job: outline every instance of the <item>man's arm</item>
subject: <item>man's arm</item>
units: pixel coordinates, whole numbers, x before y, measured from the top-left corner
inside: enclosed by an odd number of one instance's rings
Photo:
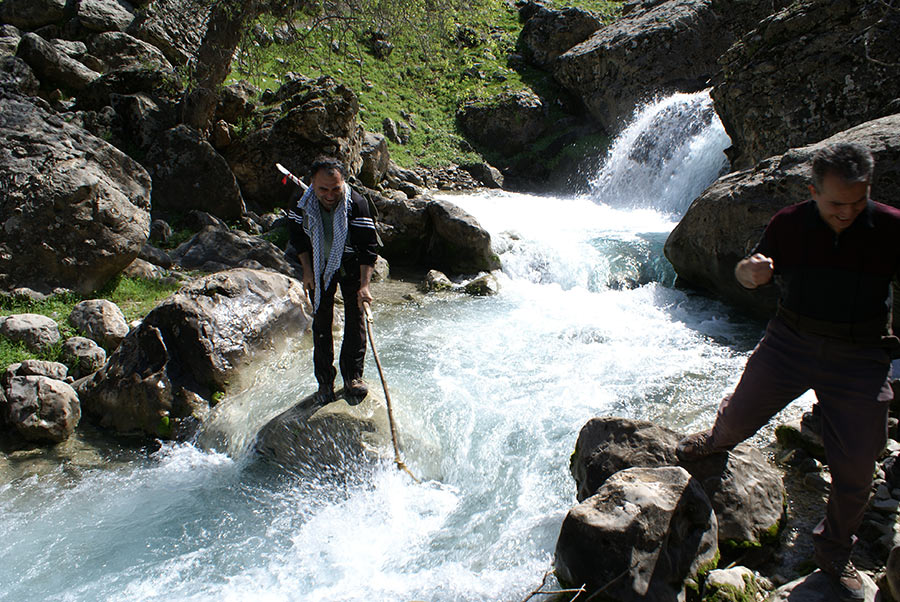
[[[358,304],[361,310],[364,303],[372,303],[374,299],[370,292],[369,285],[374,269],[372,265],[362,264],[360,266],[360,288],[358,294]]]
[[[774,272],[774,260],[760,253],[754,253],[754,254],[738,262],[735,271],[735,276],[739,283],[745,288],[750,289],[754,289],[769,283],[772,279]]]
[[[315,287],[315,277],[313,273],[313,268],[311,258],[311,253],[308,251],[297,253],[302,267],[303,286],[311,301],[313,298]]]

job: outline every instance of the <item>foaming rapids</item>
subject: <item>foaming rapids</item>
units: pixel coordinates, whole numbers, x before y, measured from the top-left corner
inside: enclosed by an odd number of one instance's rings
[[[676,94],[643,106],[637,110],[633,119],[613,143],[599,172],[592,182],[591,196],[597,201],[618,208],[651,208],[678,217],[684,214],[690,204],[708,186],[727,170],[728,164],[724,151],[731,143],[714,108],[709,90],[692,94]]]

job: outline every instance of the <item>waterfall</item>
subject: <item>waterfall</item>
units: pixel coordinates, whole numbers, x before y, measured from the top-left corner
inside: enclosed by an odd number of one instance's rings
[[[614,141],[598,174],[591,182],[591,196],[595,201],[619,208],[651,208],[678,217],[684,214],[690,204],[708,186],[728,169],[728,161],[723,151],[730,146],[730,140],[716,113],[708,90],[692,94],[676,94],[638,108],[633,119]]]

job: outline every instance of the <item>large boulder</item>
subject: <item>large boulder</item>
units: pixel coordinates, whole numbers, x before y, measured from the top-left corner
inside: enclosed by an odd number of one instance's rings
[[[751,290],[745,289],[736,282],[733,273],[736,263],[754,247],[771,217],[785,206],[808,199],[812,157],[815,151],[824,145],[837,142],[855,142],[863,144],[872,151],[876,161],[872,192],[872,198],[900,208],[900,115],[893,115],[862,124],[812,145],[791,150],[783,155],[772,157],[760,163],[754,168],[726,175],[713,184],[694,202],[666,242],[665,254],[676,270],[680,282],[708,290],[725,299],[763,316],[772,315],[778,297],[774,286]]]
[[[44,88],[51,89],[57,86],[77,92],[85,89],[92,82],[101,75],[77,60],[66,55],[49,42],[34,33],[25,33],[17,47],[17,56],[26,62],[33,70]]]
[[[500,268],[499,257],[491,250],[491,239],[489,233],[482,228],[475,218],[452,203],[442,200],[433,200],[427,204],[427,212],[432,225],[433,234],[427,248],[426,259],[428,266],[452,273],[472,273],[482,271],[488,271]]]
[[[174,104],[183,90],[182,80],[174,71],[148,65],[141,64],[127,66],[109,71],[91,82],[83,91],[78,94],[76,103],[78,109],[98,111],[114,103],[114,97],[140,94],[149,98],[158,103]]]
[[[4,395],[6,401],[2,410],[6,422],[17,430],[26,439],[31,441],[59,443],[65,440],[71,435],[80,419],[81,411],[77,394],[70,384],[44,376],[14,376],[6,383]]]
[[[227,221],[239,220],[244,211],[244,202],[235,177],[224,158],[194,129],[185,125],[179,125],[167,131],[151,146],[143,163],[152,177],[152,205],[155,211],[180,213],[195,209],[207,212]]]
[[[558,578],[563,585],[574,587],[585,586],[588,596],[604,587],[604,598],[625,602],[675,601],[684,599],[685,582],[714,567],[718,558],[716,517],[708,499],[697,481],[681,467],[631,468],[618,472],[607,480],[596,494],[570,509],[563,522],[557,544],[554,564]]]
[[[384,399],[372,391],[364,403],[351,406],[339,400],[322,407],[317,405],[313,397],[309,397],[269,421],[258,433],[255,444],[255,451],[281,468],[317,478],[321,478],[332,473],[345,474],[380,458],[390,448],[391,442]]]
[[[550,70],[556,58],[588,38],[602,26],[602,22],[593,14],[585,10],[577,8],[568,8],[561,10],[552,9],[532,0],[520,9],[520,18],[526,14],[530,15],[524,23],[517,42],[517,50],[531,63],[541,69]]]
[[[621,470],[633,467],[655,467],[678,464],[675,448],[681,436],[675,432],[649,422],[608,416],[591,418],[581,429],[570,462],[570,470],[577,486],[577,499],[581,501],[595,494],[598,488],[611,476]]]
[[[708,81],[719,69],[716,60],[736,40],[775,8],[785,5],[784,0],[679,0],[658,1],[654,0],[640,3],[624,16],[593,34],[590,38],[567,51],[555,61],[554,76],[564,87],[583,100],[590,112],[607,131],[616,132],[639,104],[661,94],[698,91],[708,87]]]
[[[69,321],[77,330],[98,343],[111,352],[117,347],[129,332],[129,326],[120,308],[114,303],[106,299],[94,299],[81,301],[75,305],[69,316]]]
[[[27,96],[33,96],[37,94],[39,90],[39,82],[35,76],[33,70],[23,61],[20,58],[12,56],[4,56],[0,61],[0,87],[6,88],[12,92],[21,94]]]
[[[285,204],[290,194],[280,184],[282,177],[274,168],[275,163],[281,163],[295,174],[303,175],[316,157],[323,154],[333,156],[342,161],[349,175],[358,173],[362,164],[360,153],[364,133],[356,118],[359,108],[358,99],[352,90],[328,77],[316,79],[297,78],[285,85],[297,91],[281,103],[281,115],[271,126],[265,127],[228,146],[225,155],[246,199],[254,202],[264,209],[269,209]]]
[[[736,551],[777,545],[779,533],[785,517],[786,493],[781,476],[760,451],[744,443],[726,454],[716,454],[700,461],[684,464],[691,475],[699,481],[711,501],[717,517],[719,543],[723,550]]]
[[[279,274],[247,269],[237,269],[210,275],[186,286],[152,310],[137,328],[133,329],[101,370],[77,384],[84,411],[98,420],[101,425],[121,431],[140,431],[155,437],[180,438],[189,436],[198,422],[206,418],[217,392],[224,391],[241,370],[267,350],[273,349],[287,337],[305,332],[311,324],[308,303],[300,282]]]
[[[259,90],[247,82],[243,80],[223,87],[220,93],[215,115],[216,120],[223,120],[229,123],[238,124],[252,115],[256,107],[254,100]]]
[[[0,88],[0,185],[5,199],[0,208],[0,222],[4,235],[0,240],[0,289],[24,286],[37,290],[64,287],[87,293],[100,287],[130,263],[137,256],[149,233],[150,178],[142,167],[112,146],[24,98]]]
[[[123,31],[131,24],[135,17],[132,6],[124,0],[78,0],[76,18],[80,25],[87,30],[96,32]]]
[[[49,317],[38,314],[27,314],[16,314],[0,318],[0,335],[14,342],[22,342],[29,348],[36,351],[44,351],[56,344],[61,339],[57,323]]]
[[[238,230],[233,231],[212,226],[205,228],[180,246],[172,253],[173,259],[186,269],[198,269],[209,272],[218,271],[234,267],[266,268],[288,275],[294,275],[294,270],[284,258],[284,252],[272,243],[260,237]]]
[[[888,105],[900,97],[900,78],[897,66],[900,62],[900,12],[878,0],[802,0],[765,19],[721,58],[722,69],[712,93],[717,111],[733,143],[731,158],[734,169],[745,169],[766,158],[784,152],[790,148],[805,145],[900,109],[896,103],[889,110]]]
[[[358,176],[363,184],[370,188],[376,187],[387,174],[390,163],[390,156],[386,140],[383,135],[366,132],[361,150],[362,167]]]
[[[548,109],[534,92],[523,90],[514,92],[505,92],[491,99],[469,101],[462,105],[456,115],[457,122],[468,139],[481,148],[500,151],[508,155],[523,151],[547,130],[548,124],[546,117]]]
[[[206,0],[155,0],[142,10],[140,15],[129,26],[128,33],[160,49],[172,64],[180,66],[187,64],[196,55],[204,37],[209,16],[213,3]]]
[[[0,5],[0,22],[12,25],[23,30],[34,30],[46,25],[61,23],[67,17],[67,0],[4,0]]]
[[[121,31],[110,31],[91,36],[87,40],[87,47],[91,54],[98,57],[102,57],[109,69],[113,70],[125,67],[152,67],[165,70],[172,70],[172,65],[158,48],[146,42]]]

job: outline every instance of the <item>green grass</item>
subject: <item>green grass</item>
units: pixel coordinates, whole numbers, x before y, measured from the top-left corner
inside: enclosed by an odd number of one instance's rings
[[[290,70],[311,77],[330,75],[354,90],[360,100],[359,120],[368,131],[381,132],[383,119],[403,120],[402,113],[411,114],[415,128],[410,131],[410,141],[404,145],[388,142],[392,160],[403,166],[438,166],[482,160],[481,156],[464,140],[456,125],[455,114],[461,104],[467,100],[488,99],[502,92],[533,89],[542,95],[556,88],[547,74],[533,69],[513,70],[507,66],[507,56],[515,51],[515,44],[522,27],[516,10],[501,0],[475,0],[457,14],[444,15],[442,21],[397,28],[389,38],[395,49],[386,59],[377,59],[349,33],[340,35],[333,29],[313,28],[303,42],[289,47],[276,45],[254,49],[249,70],[234,70],[229,81],[246,79],[261,89],[277,89],[279,79]],[[601,0],[554,2],[557,8],[573,6],[590,10],[605,21],[612,21],[621,9],[621,3]],[[458,27],[474,33],[477,43],[470,48],[455,42]],[[261,21],[272,32],[275,20],[264,16]],[[330,46],[333,40],[338,44],[337,52]]]
[[[119,306],[128,322],[144,317],[152,308],[179,288],[180,285],[158,281],[118,276],[107,285],[93,294],[84,296],[74,293],[68,293],[54,296],[42,301],[36,301],[26,297],[0,296],[0,316],[25,313],[32,313],[44,315],[56,321],[61,335],[60,342],[47,350],[36,352],[29,349],[22,343],[15,343],[0,336],[0,368],[28,359],[38,359],[58,361],[61,355],[63,341],[78,334],[68,321],[68,317],[76,304],[86,299],[105,298],[115,303]]]

